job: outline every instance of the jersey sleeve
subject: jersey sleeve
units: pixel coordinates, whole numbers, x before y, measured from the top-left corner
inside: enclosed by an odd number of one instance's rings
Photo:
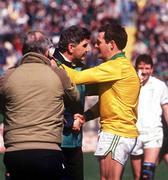
[[[86,70],[80,71],[76,71],[66,66],[64,66],[65,69],[72,80],[77,84],[86,84],[101,83],[105,82],[114,81],[121,78],[121,67],[116,63],[111,62],[113,61],[110,61],[103,63],[100,65]]]

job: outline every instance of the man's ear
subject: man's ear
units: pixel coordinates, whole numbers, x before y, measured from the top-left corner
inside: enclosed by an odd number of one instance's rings
[[[115,46],[114,42],[115,43],[113,40],[109,42],[110,44],[110,49],[113,50],[114,48],[114,44]]]
[[[73,43],[69,43],[68,46],[68,52],[71,54],[74,52],[75,44]]]

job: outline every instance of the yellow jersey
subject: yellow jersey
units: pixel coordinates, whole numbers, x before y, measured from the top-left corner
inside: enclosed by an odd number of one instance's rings
[[[138,132],[136,127],[138,98],[139,97],[140,85],[139,79],[135,70],[132,64],[125,56],[123,52],[113,56],[111,59],[95,67],[85,70],[79,72],[65,66],[63,66],[74,83],[79,84],[93,84],[97,83],[99,91],[99,104],[100,118],[101,130],[121,136],[125,137],[134,138],[138,136]]]

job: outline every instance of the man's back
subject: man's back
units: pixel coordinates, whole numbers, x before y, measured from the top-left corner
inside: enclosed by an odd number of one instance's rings
[[[5,101],[9,101],[8,102],[5,107],[6,111],[5,128],[7,133],[5,135],[5,143],[7,147],[10,146],[9,151],[16,148],[19,148],[19,143],[24,143],[24,147],[29,148],[27,149],[34,147],[34,141],[43,143],[54,142],[60,143],[63,118],[62,114],[64,109],[62,97],[64,93],[63,89],[62,84],[59,78],[55,73],[47,64],[39,63],[25,63],[16,68],[9,76],[4,83],[4,87],[3,89],[5,96]],[[26,145],[26,141],[29,143]],[[49,149],[49,146],[45,147]],[[16,145],[11,145],[14,143]],[[31,58],[31,55],[28,57]]]
[[[64,111],[63,95],[67,94],[67,97],[73,101],[78,100],[78,93],[75,87],[67,76],[64,70],[62,70],[56,67],[51,67],[51,62],[49,54],[49,50],[52,44],[45,34],[39,31],[31,31],[25,36],[23,44],[23,57],[19,65],[15,69],[11,70],[0,79],[0,100],[1,110],[5,116],[4,123],[4,138],[6,150],[4,158],[4,162],[7,170],[9,171],[10,177],[12,179],[22,180],[26,178],[29,179],[61,179],[64,175],[65,168],[63,155],[60,147],[63,124],[63,109]]]

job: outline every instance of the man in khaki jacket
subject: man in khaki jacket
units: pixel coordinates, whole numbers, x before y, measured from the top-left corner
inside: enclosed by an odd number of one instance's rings
[[[41,32],[37,31],[33,31],[28,33],[25,37],[23,45],[23,57],[18,67],[8,70],[6,74],[1,78],[0,85],[0,94],[1,110],[4,115],[4,139],[6,151],[4,157],[4,163],[10,175],[11,179],[18,180],[29,179],[33,180],[34,179],[60,179],[64,174],[64,160],[60,146],[64,119],[63,116],[64,106],[63,99],[66,94],[73,102],[79,99],[79,94],[75,87],[67,76],[64,70],[57,68],[51,68],[49,56],[49,50],[52,45],[48,38]]]

